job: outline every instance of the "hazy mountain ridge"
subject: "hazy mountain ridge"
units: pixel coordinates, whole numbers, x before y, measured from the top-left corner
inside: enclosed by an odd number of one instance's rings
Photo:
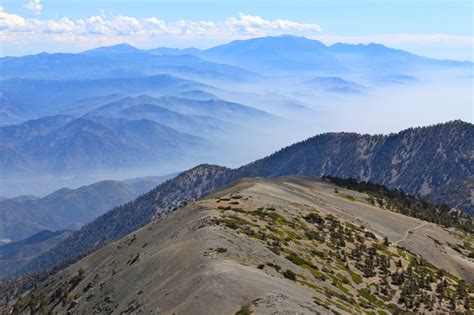
[[[212,94],[203,92],[197,94],[200,98],[204,95],[207,99],[194,99],[197,90],[191,90],[193,94],[182,97],[169,96],[155,97],[144,95],[133,97],[127,97],[101,105],[81,115],[67,115],[47,116],[17,125],[0,127],[0,169],[5,177],[22,177],[32,171],[53,175],[94,170],[102,172],[142,168],[157,165],[156,160],[162,160],[162,170],[171,162],[170,157],[175,157],[174,162],[179,162],[187,168],[199,161],[210,159],[218,141],[222,145],[245,131],[264,129],[266,125],[271,125],[283,122],[282,118],[254,108],[233,102],[229,102],[216,97],[209,98]],[[89,110],[95,101],[85,101]],[[174,165],[174,169],[179,169],[180,165]]]
[[[472,62],[443,61],[415,55],[405,51],[390,48],[380,44],[359,44],[355,45],[340,43],[327,46],[320,42],[302,37],[283,35],[282,36],[258,38],[247,40],[237,40],[230,43],[214,47],[197,53],[201,57],[211,61],[228,63],[234,65],[239,66],[266,74],[271,73],[275,74],[306,73],[335,74],[350,73],[354,71],[372,78],[380,78],[386,75],[397,74],[401,71],[405,73],[412,73],[424,68],[449,67],[467,67],[472,66]]]
[[[212,87],[190,80],[186,80],[166,74],[145,77],[125,78],[116,77],[97,79],[42,80],[38,79],[8,79],[0,81],[0,89],[15,107],[18,113],[25,117],[35,117],[62,113],[66,105],[72,103],[88,98],[104,96],[114,94],[137,95],[141,95],[149,93],[153,95],[160,95],[180,93],[191,90],[212,90]]]
[[[203,50],[194,48],[180,49],[166,47],[144,50],[125,44],[96,48],[77,54],[59,53],[51,54],[45,53],[20,57],[0,57],[0,65],[4,70],[2,74],[3,78],[71,78],[71,72],[80,77],[95,78],[115,76],[128,77],[164,73],[195,79],[199,77],[203,78],[230,80],[254,80],[264,78],[257,72],[283,74],[315,71],[321,73],[342,73],[357,70],[373,75],[379,70],[385,74],[401,71],[411,71],[429,67],[465,67],[473,63],[444,60],[438,60],[420,56],[401,50],[374,43],[366,44],[352,44],[338,43],[331,45],[325,45],[319,41],[290,35],[281,35],[235,41]],[[120,62],[127,57],[127,63]]]
[[[197,146],[206,147],[206,140],[192,135],[183,133],[150,120],[143,119],[137,120],[128,120],[121,118],[86,116],[75,118],[68,116],[56,116],[43,118],[14,126],[0,127],[0,142],[7,147],[3,151],[11,152],[11,156],[0,160],[0,169],[5,177],[10,174],[22,175],[30,171],[38,171],[58,173],[71,171],[92,170],[109,170],[149,163],[156,163],[156,160],[168,156],[178,157],[183,152]]]
[[[208,123],[215,123],[220,124],[219,120],[224,120],[238,124],[245,124],[246,120],[270,120],[281,119],[276,116],[260,110],[241,104],[220,99],[216,97],[204,100],[183,97],[171,96],[153,97],[146,95],[141,95],[136,97],[129,97],[113,102],[104,105],[90,112],[90,114],[120,114],[125,117],[127,112],[137,109],[135,106],[148,106],[150,111],[155,110],[165,110],[169,112],[163,114],[185,115],[192,119],[209,119]],[[166,124],[165,118],[159,118],[162,123]],[[213,95],[208,93],[207,95]]]
[[[160,55],[152,54],[128,45],[117,45],[108,47],[101,47],[77,54],[69,53],[56,53],[52,54],[44,53],[20,57],[8,57],[0,58],[0,66],[3,70],[1,75],[2,79],[10,78],[59,79],[94,79],[116,77],[128,78],[161,74],[169,74],[189,78],[205,78],[227,80],[244,80],[261,78],[258,74],[238,67],[206,61],[190,54],[170,55]]]
[[[345,80],[339,77],[328,77],[318,76],[304,81],[303,84],[309,88],[313,89],[322,90],[327,92],[344,93],[363,93],[367,88],[363,86],[354,82]]]
[[[466,122],[456,121],[427,127],[410,129],[388,136],[378,135],[374,136],[343,133],[323,134],[286,148],[260,160],[237,169],[232,169],[210,165],[202,165],[181,174],[175,178],[166,182],[134,201],[113,209],[87,225],[55,248],[34,260],[24,270],[35,270],[57,263],[100,244],[117,239],[145,224],[154,218],[159,217],[186,203],[202,197],[214,190],[242,177],[274,177],[292,174],[315,176],[326,174],[341,177],[354,177],[365,180],[382,181],[393,188],[401,188],[418,192],[425,180],[433,174],[452,172],[451,179],[433,177],[429,184],[439,187],[449,184],[452,180],[466,176],[466,172],[472,172],[473,162],[469,155],[474,146],[472,145],[474,126]],[[449,152],[458,151],[465,152],[465,159],[445,159],[441,153],[437,155],[440,144],[449,148]],[[390,159],[411,153],[410,157],[392,164]],[[430,155],[431,161],[420,166],[417,162],[426,157],[422,154]],[[425,152],[411,151],[414,144],[421,145]],[[456,139],[444,137],[446,132],[460,136]],[[392,175],[392,170],[398,173],[398,177]],[[406,180],[407,176],[411,176],[410,181]]]

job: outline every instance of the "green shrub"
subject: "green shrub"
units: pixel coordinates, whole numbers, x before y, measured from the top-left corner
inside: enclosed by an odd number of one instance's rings
[[[278,273],[281,269],[281,267],[279,265],[275,264],[269,262],[268,264],[267,262],[267,266],[273,267]]]
[[[240,309],[240,310],[235,313],[235,315],[249,315],[253,313],[250,309],[251,308],[247,305],[243,305]]]
[[[292,271],[288,269],[286,270],[282,273],[284,277],[293,281],[297,280],[296,279],[296,274]]]
[[[322,224],[324,223],[324,219],[318,214],[314,212],[312,212],[304,217],[305,220],[310,223],[317,224]]]
[[[354,283],[358,284],[362,283],[362,276],[356,273],[352,272],[351,273],[351,277]]]
[[[368,291],[368,289],[364,288],[359,290],[358,289],[359,294],[367,300],[373,303],[377,302],[377,298]]]
[[[293,263],[299,266],[307,265],[308,263],[302,258],[298,255],[295,253],[293,252],[288,255],[285,257]]]

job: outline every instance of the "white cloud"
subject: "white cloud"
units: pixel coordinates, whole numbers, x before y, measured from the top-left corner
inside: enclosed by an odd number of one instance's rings
[[[27,3],[22,7],[33,12],[37,14],[40,14],[42,10],[42,7],[41,0],[29,0],[31,1]]]
[[[252,35],[260,35],[264,34],[269,31],[300,31],[321,32],[322,28],[318,25],[314,24],[308,24],[300,23],[288,20],[282,20],[280,19],[272,21],[270,20],[266,20],[258,16],[247,15],[240,13],[240,17],[238,18],[231,17],[226,20],[226,25],[235,33],[240,33]]]
[[[224,22],[181,20],[174,22],[167,22],[156,17],[151,17],[140,19],[128,16],[121,16],[109,17],[103,12],[99,15],[77,20],[72,20],[66,17],[57,20],[45,19],[27,19],[18,15],[6,13],[0,6],[0,31],[3,36],[14,35],[19,33],[32,35],[59,34],[65,34],[85,36],[138,36],[182,35],[184,36],[223,35],[227,34],[250,35],[278,34],[288,32],[321,32],[321,27],[315,24],[305,24],[287,20],[267,20],[261,17],[242,14],[237,18],[233,17],[227,18]],[[33,0],[25,6],[32,10],[41,11],[41,4],[39,0]]]
[[[246,39],[258,36],[278,35],[286,33],[305,36],[309,38],[317,39],[329,44],[337,42],[355,43],[366,43],[375,42],[411,51],[420,54],[439,58],[472,59],[472,48],[474,44],[474,37],[439,34],[398,34],[355,36],[343,36],[323,34],[319,25],[281,19],[269,20],[262,17],[241,13],[236,17],[229,17],[220,21],[198,20],[182,20],[171,22],[152,16],[145,18],[137,18],[129,16],[114,16],[101,10],[98,15],[75,20],[65,17],[53,19],[29,18],[6,12],[0,5],[0,55],[12,54],[19,55],[47,50],[54,51],[77,51],[103,45],[108,45],[125,42],[143,47],[155,47],[159,45],[169,45],[177,47],[195,46],[205,48],[235,39]],[[31,0],[29,4],[41,5],[40,0]],[[459,55],[452,54],[459,51]]]
[[[20,16],[12,14],[7,13],[2,9],[4,8],[0,6],[0,31],[6,31],[13,32],[20,31],[26,27],[26,20]]]

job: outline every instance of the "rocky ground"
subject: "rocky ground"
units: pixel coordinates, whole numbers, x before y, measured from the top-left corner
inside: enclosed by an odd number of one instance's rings
[[[370,205],[366,195],[340,188],[315,178],[299,177],[286,177],[273,180],[255,179],[240,180],[202,200],[194,202],[102,248],[39,284],[20,299],[9,304],[13,313],[32,313],[38,311],[79,314],[106,313],[193,314],[290,314],[373,313],[386,314],[401,310],[420,312],[464,312],[473,307],[473,289],[474,261],[458,248],[473,240],[471,236]]]

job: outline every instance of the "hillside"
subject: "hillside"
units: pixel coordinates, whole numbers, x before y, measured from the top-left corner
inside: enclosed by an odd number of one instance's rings
[[[474,287],[468,284],[474,282],[474,261],[460,247],[472,246],[472,235],[399,214],[371,204],[368,195],[345,189],[315,178],[293,176],[270,180],[260,179],[240,180],[205,198],[182,207],[163,218],[148,224],[118,241],[109,244],[37,285],[26,295],[10,304],[15,313],[27,313],[31,310],[44,312],[101,313],[228,314],[249,310],[257,314],[281,313],[318,314],[363,314],[370,311],[385,314],[400,311],[425,312],[465,312],[474,306]]]
[[[381,181],[391,188],[402,188],[408,192],[428,180],[434,185],[449,185],[449,179],[460,178],[473,173],[472,148],[473,150],[473,125],[458,121],[423,128],[411,129],[388,136],[374,136],[351,134],[324,134],[286,148],[268,157],[237,169],[231,169],[210,165],[201,165],[183,173],[141,196],[134,201],[113,209],[82,228],[63,243],[33,260],[19,272],[26,272],[46,268],[113,240],[118,239],[153,220],[162,216],[185,203],[201,198],[213,191],[235,180],[245,177],[274,177],[286,175],[297,175],[316,176],[327,174],[342,177],[350,177],[377,182]],[[371,156],[363,154],[360,148],[366,148],[367,153],[372,152]],[[457,152],[456,157],[448,158],[453,152]],[[437,179],[436,174],[446,174],[442,177]],[[420,149],[413,147],[416,142]],[[447,139],[446,134],[453,135]],[[391,183],[388,178],[395,179]],[[365,174],[361,179],[360,174]]]
[[[436,203],[446,203],[449,205],[454,205],[461,209],[467,210],[470,214],[474,216],[473,206],[474,202],[474,177],[469,177],[454,181],[449,184],[450,185],[440,187],[429,194],[427,197],[429,199]]]
[[[265,158],[235,170],[238,177],[252,177],[257,176],[272,177],[286,175],[297,175],[318,176],[323,174],[346,178],[354,178],[360,181],[369,181],[384,185],[390,188],[399,188],[410,194],[418,196],[434,197],[431,192],[446,189],[454,182],[470,178],[474,173],[474,125],[461,121],[453,121],[447,123],[418,128],[411,128],[391,135],[364,135],[353,133],[331,133],[319,135],[285,148]],[[468,189],[460,192],[461,198],[433,199],[440,203],[448,201],[450,206],[458,207],[474,215],[474,206],[465,202]]]
[[[116,207],[100,216],[93,221],[85,225],[65,241],[60,243],[49,251],[32,260],[29,264],[10,275],[16,275],[31,271],[39,271],[65,261],[80,254],[119,238],[159,217],[170,212],[186,203],[203,197],[210,192],[228,184],[228,180],[225,176],[229,169],[216,166],[204,165],[185,172],[174,178],[165,182],[149,192],[140,196],[135,200]]]

